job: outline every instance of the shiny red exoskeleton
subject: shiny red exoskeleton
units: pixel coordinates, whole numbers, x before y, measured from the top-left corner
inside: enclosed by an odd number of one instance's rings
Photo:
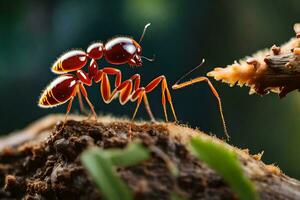
[[[147,111],[151,119],[154,120],[154,118],[149,105],[147,94],[156,88],[161,82],[162,98],[162,103],[164,110],[164,114],[167,122],[168,119],[166,107],[166,102],[169,102],[174,118],[177,122],[177,120],[171,97],[165,76],[160,76],[156,78],[144,87],[140,87],[140,74],[134,74],[130,79],[123,81],[121,71],[112,67],[105,67],[100,70],[96,61],[104,57],[108,63],[116,65],[127,64],[131,66],[142,66],[142,58],[152,61],[153,60],[142,56],[142,49],[139,43],[143,40],[146,29],[151,24],[147,24],[138,43],[134,39],[127,37],[117,37],[110,40],[105,44],[98,42],[92,44],[87,48],[86,52],[81,50],[72,50],[62,55],[52,66],[52,72],[61,75],[50,83],[50,84],[43,92],[39,101],[39,106],[45,108],[52,107],[69,102],[66,115],[70,112],[74,97],[78,96],[81,109],[83,107],[81,94],[85,98],[96,120],[97,116],[93,105],[90,101],[85,86],[91,86],[93,81],[100,84],[100,92],[105,103],[110,103],[115,97],[119,96],[119,102],[123,105],[129,101],[129,100],[133,102],[137,101],[137,105],[132,118],[134,118],[142,101],[144,102]],[[114,89],[111,89],[111,87],[108,75],[115,75],[115,80]],[[88,72],[84,72],[82,69],[86,66],[89,60]],[[68,72],[76,72],[76,74],[71,74]]]
[[[59,74],[75,71],[80,69],[84,67],[87,63],[89,58],[95,60],[99,60],[104,56],[105,60],[109,63],[119,65],[128,63],[131,66],[142,66],[141,53],[142,49],[138,43],[134,39],[127,37],[118,37],[109,41],[105,44],[98,42],[92,44],[88,47],[86,52],[81,50],[73,50],[68,52],[64,54],[53,64],[52,69],[53,72]]]

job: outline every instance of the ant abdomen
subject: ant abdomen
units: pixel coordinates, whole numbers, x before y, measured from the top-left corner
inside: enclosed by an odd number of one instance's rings
[[[64,103],[70,99],[73,95],[78,83],[78,80],[76,76],[69,74],[65,74],[58,77],[51,82],[43,92],[39,101],[39,106],[42,107],[51,107],[59,105]]]
[[[78,50],[72,50],[64,54],[59,58],[57,60],[53,65],[52,68],[52,72],[59,74],[70,72],[78,70],[82,68],[86,65],[87,61],[87,55],[84,51]]]

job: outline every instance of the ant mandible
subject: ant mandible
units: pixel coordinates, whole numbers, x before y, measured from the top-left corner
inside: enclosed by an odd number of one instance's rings
[[[105,67],[99,70],[98,65],[96,61],[104,57],[107,62],[115,65],[128,64],[133,67],[142,66],[142,58],[152,62],[155,59],[150,59],[141,55],[142,51],[140,44],[150,23],[145,26],[138,44],[134,39],[127,37],[117,37],[110,40],[105,44],[98,42],[92,44],[88,47],[86,52],[81,50],[72,50],[60,56],[53,65],[51,69],[54,74],[62,74],[50,83],[42,93],[38,105],[43,108],[48,108],[63,104],[69,101],[67,108],[65,120],[66,121],[68,113],[70,112],[74,98],[78,95],[80,107],[83,108],[81,93],[83,95],[89,106],[96,121],[97,117],[93,104],[89,99],[85,86],[91,86],[93,81],[100,84],[100,92],[105,103],[110,103],[119,94],[119,101],[121,105],[126,104],[129,100],[133,102],[137,101],[137,105],[131,120],[134,119],[138,110],[142,100],[143,100],[147,111],[152,121],[155,120],[148,101],[147,94],[153,91],[161,82],[162,98],[162,104],[166,121],[168,121],[166,106],[166,102],[169,102],[175,121],[177,120],[171,97],[165,76],[160,76],[151,81],[146,87],[140,87],[140,74],[135,74],[129,79],[122,82],[122,75],[120,70],[112,67]],[[111,92],[111,87],[108,75],[115,75],[115,89]],[[89,58],[91,60],[88,69],[88,73],[84,72],[82,69],[87,63]],[[68,73],[76,71],[76,75]]]

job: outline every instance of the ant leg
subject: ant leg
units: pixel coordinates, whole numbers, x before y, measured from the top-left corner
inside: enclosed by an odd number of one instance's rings
[[[143,99],[144,101],[145,107],[148,114],[152,122],[155,122],[155,119],[151,110],[149,102],[146,94],[145,94]]]
[[[74,94],[73,94],[69,101],[66,112],[63,124],[62,125],[56,133],[52,136],[51,137],[53,140],[57,137],[60,132],[64,129],[65,124],[67,120],[68,115],[71,109],[74,98],[75,94],[76,96],[76,91],[74,96]]]
[[[166,106],[166,99],[164,91],[162,89],[162,102],[165,118],[166,122],[168,122],[168,116]]]
[[[134,90],[138,90],[136,89],[140,88],[140,79],[141,79],[139,74],[135,74],[129,79],[133,81],[134,81]]]
[[[140,105],[143,98],[145,94],[145,88],[141,87],[143,88],[139,88],[135,91],[133,93],[130,97],[130,98],[132,102],[137,101],[137,104],[133,115],[131,119],[131,121],[133,121],[135,117]]]
[[[135,74],[132,78],[121,83],[110,95],[108,101],[109,102],[113,99],[116,94],[116,93],[120,93],[119,96],[119,101],[121,105],[122,105],[126,104],[128,100],[129,100],[133,101],[131,102],[138,101],[137,106],[133,115],[132,120],[135,118],[137,112],[141,102],[143,99],[147,111],[152,121],[155,121],[154,117],[151,110],[147,97],[145,93],[145,89],[143,88],[138,88],[135,86],[139,86],[139,80],[135,78],[140,77],[136,75]],[[135,81],[134,86],[134,90],[132,94],[131,93],[133,85],[132,81]],[[108,91],[107,88],[106,90],[102,90],[104,91]]]
[[[131,78],[123,82],[121,82],[122,76],[120,70],[114,68],[108,67],[102,69],[103,71],[101,75],[101,82],[100,89],[102,97],[105,103],[110,103],[116,95],[118,92],[119,94],[119,101],[121,105],[124,105],[129,99],[132,101],[136,101],[140,96],[141,88],[139,88],[140,84],[140,75],[138,74],[133,75]],[[152,121],[156,121],[153,115],[146,95],[142,98],[140,99],[142,100],[143,98],[146,110]],[[116,75],[115,85],[116,87],[112,92],[111,90],[111,86],[107,75]],[[139,103],[138,105],[133,118],[133,120],[135,116],[139,107]],[[131,95],[130,96],[133,87],[133,94]]]
[[[120,70],[114,68],[108,67],[104,68],[103,69],[102,79],[101,86],[101,93],[103,98],[106,103],[110,103],[111,101],[115,96],[117,92],[120,92],[119,100],[122,105],[125,104],[130,97],[129,93],[130,94],[132,90],[132,82],[134,82],[134,91],[135,91],[139,88],[140,84],[140,75],[138,74],[133,75],[130,79],[125,81],[121,83],[122,75]],[[144,100],[145,107],[147,112],[151,119],[151,121],[155,121],[154,117],[151,110],[147,97],[145,97]],[[116,75],[115,86],[116,87],[111,93],[111,88],[107,75]]]
[[[72,96],[67,107],[67,110],[65,116],[63,125],[66,123],[67,119],[67,117],[71,109],[74,98],[74,96]]]
[[[88,76],[90,75],[82,70],[77,70],[76,74],[78,78],[82,83],[83,84],[90,86],[92,85],[92,81],[90,77]],[[90,116],[89,112],[85,109],[82,99],[81,93],[79,92],[78,91],[78,96],[80,109],[82,113],[89,115],[89,119],[90,117]]]
[[[103,73],[101,82],[100,87],[101,95],[104,102],[108,104],[109,103],[110,103],[112,95],[111,92],[111,88],[110,83],[108,77],[106,73]]]
[[[95,121],[97,121],[97,115],[94,109],[94,107],[92,103],[90,101],[88,97],[87,92],[85,88],[81,82],[79,85],[79,87],[80,91],[77,92],[81,92],[85,98],[85,99],[87,102],[91,110],[94,117]]]
[[[132,94],[131,99],[132,101],[136,101],[137,99],[137,104],[133,115],[131,119],[131,122],[129,128],[129,135],[128,133],[130,140],[132,137],[132,124],[134,120],[141,103],[142,100],[145,93],[144,88],[140,88],[138,89]]]
[[[223,128],[227,139],[228,141],[230,137],[229,137],[227,129],[223,112],[221,99],[217,91],[214,87],[210,81],[207,77],[197,77],[197,78],[178,84],[174,84],[172,87],[172,89],[180,89],[198,82],[203,82],[203,81],[207,82],[212,92],[217,99],[219,108],[219,110],[223,125]]]
[[[81,112],[87,115],[90,115],[86,108],[85,107],[83,103],[82,96],[80,92],[78,94],[79,107]]]
[[[110,67],[106,67],[102,69],[105,74],[112,75],[116,75],[115,83],[115,87],[118,87],[121,83],[122,76],[121,71],[115,68]]]
[[[174,118],[176,122],[178,121],[177,118],[173,104],[171,95],[168,87],[166,78],[164,77],[163,81],[162,82],[162,90],[166,92],[168,101],[170,105],[173,115]]]
[[[122,75],[120,70],[110,67],[106,67],[102,69],[101,76],[101,82],[100,89],[102,97],[105,103],[107,103],[107,104],[111,102],[117,93],[123,90],[123,93],[121,92],[122,93],[119,100],[122,105],[126,103],[129,98],[129,93],[128,95],[126,91],[124,96],[127,100],[120,100],[122,99],[121,97],[124,92],[124,90],[128,89],[130,90],[126,90],[131,92],[132,88],[132,86],[128,87],[129,80],[122,82]],[[112,92],[111,90],[111,87],[108,75],[114,75],[116,76],[115,83],[115,88]]]
[[[153,113],[152,113],[150,105],[146,94],[145,95],[143,99],[144,101],[145,108],[152,122],[155,122],[155,119]],[[133,75],[130,79],[133,81],[134,81],[134,91],[136,91],[140,86],[140,75],[138,74]]]
[[[65,122],[66,124],[67,118],[67,117],[72,107],[74,98],[78,92],[78,88],[77,90],[76,87],[72,93],[71,97],[68,104],[66,112],[64,121],[63,125],[64,127]]]
[[[144,90],[140,88],[139,89],[140,81],[140,76],[137,74],[134,75],[129,79],[121,83],[121,74],[119,70],[115,70],[112,68],[104,68],[103,73],[101,85],[101,93],[103,98],[106,103],[110,103],[117,93],[119,93],[119,101],[121,105],[122,105],[126,104],[128,100],[135,101],[138,99],[138,104],[136,109],[132,118],[132,120],[134,119],[138,109],[140,105],[140,103],[144,96],[140,96],[141,94]],[[116,85],[119,85],[111,92],[110,85],[106,72],[113,74],[112,72],[116,72],[117,77],[119,77]],[[144,100],[145,106],[148,113],[152,121],[154,121],[154,119],[147,97],[145,97]],[[133,87],[133,80],[134,82],[134,92],[131,96],[131,92]]]
[[[72,95],[69,101],[66,112],[63,124],[62,125],[58,132],[56,134],[55,133],[53,137],[55,138],[60,131],[63,130],[64,127],[67,120],[68,115],[72,107],[73,102],[74,98],[75,97],[77,92],[75,91],[77,90],[75,90]]]
[[[159,84],[161,81],[162,83],[162,103],[164,111],[164,113],[166,121],[168,121],[167,111],[166,106],[166,101],[168,100],[169,103],[173,114],[174,120],[177,121],[177,118],[174,107],[172,102],[172,98],[168,88],[167,82],[165,76],[159,76],[149,83],[145,88],[146,93],[148,93],[155,89]],[[166,100],[166,96],[167,94],[167,98]]]

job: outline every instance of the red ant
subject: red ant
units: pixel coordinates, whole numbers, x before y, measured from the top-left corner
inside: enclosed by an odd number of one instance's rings
[[[137,101],[137,105],[131,120],[134,119],[140,105],[143,99],[147,111],[152,121],[155,120],[149,105],[147,94],[153,91],[161,82],[162,92],[162,104],[166,121],[168,121],[166,106],[166,102],[168,101],[170,105],[175,121],[177,120],[171,97],[165,76],[160,76],[151,81],[146,87],[140,87],[140,74],[135,74],[129,79],[122,82],[122,75],[120,70],[112,67],[106,67],[99,70],[98,65],[96,61],[104,57],[108,63],[117,65],[128,64],[133,67],[142,65],[142,58],[151,61],[155,60],[147,58],[141,55],[142,49],[139,43],[141,42],[150,23],[145,26],[138,44],[134,39],[127,37],[117,37],[110,40],[105,44],[98,42],[92,44],[88,47],[86,52],[81,50],[72,50],[62,55],[52,66],[52,73],[63,74],[50,83],[43,92],[39,100],[39,106],[45,108],[52,107],[69,102],[66,113],[66,118],[71,109],[74,97],[78,96],[81,109],[82,107],[81,93],[86,100],[96,121],[97,117],[93,104],[90,101],[84,85],[91,86],[93,79],[95,83],[100,83],[100,89],[102,97],[105,103],[110,103],[119,94],[119,102],[123,105],[129,101]],[[115,89],[111,92],[111,87],[108,75],[115,75]],[[88,73],[81,70],[87,63],[89,58],[91,60],[88,69]],[[68,72],[73,72],[76,71],[76,75],[68,74]]]

